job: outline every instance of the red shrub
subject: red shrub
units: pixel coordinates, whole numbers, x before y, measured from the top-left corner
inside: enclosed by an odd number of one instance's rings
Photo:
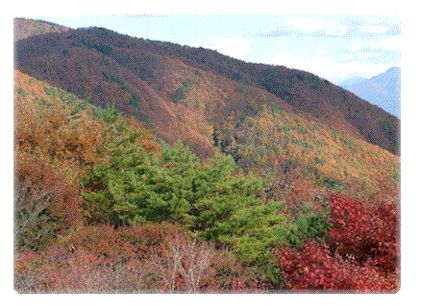
[[[374,264],[385,272],[393,272],[398,264],[396,263],[399,252],[397,241],[398,231],[398,210],[395,204],[389,204],[383,203],[376,205],[370,205],[369,203],[359,202],[346,197],[332,196],[330,199],[332,215],[332,227],[328,232],[329,243],[332,249],[345,258],[352,257],[359,262],[363,263],[370,260]]]
[[[396,278],[388,277],[382,272],[372,266],[368,265],[361,266],[352,260],[345,260],[336,255],[332,255],[327,245],[311,241],[304,244],[298,252],[294,252],[288,249],[283,249],[277,250],[277,254],[282,272],[285,278],[285,284],[288,289],[305,290],[343,290],[366,291],[394,291],[397,287]]]
[[[332,222],[333,226],[327,233],[327,243],[312,241],[307,242],[298,251],[293,251],[287,248],[276,250],[285,285],[289,289],[314,289],[337,290],[372,291],[396,291],[399,285],[397,260],[399,255],[399,250],[397,240],[398,211],[395,205],[383,203],[376,205],[356,201],[346,197],[332,196],[330,200]]]

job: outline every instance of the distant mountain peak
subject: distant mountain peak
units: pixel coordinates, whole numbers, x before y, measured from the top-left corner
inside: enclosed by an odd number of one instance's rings
[[[400,114],[401,86],[401,71],[400,67],[394,66],[382,73],[367,79],[365,79],[359,82],[342,82],[340,86],[352,92],[361,98],[374,104],[399,118]]]

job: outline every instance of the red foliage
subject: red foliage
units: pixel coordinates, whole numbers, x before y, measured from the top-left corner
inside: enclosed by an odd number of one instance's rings
[[[314,241],[311,241],[304,244],[299,252],[293,252],[288,249],[283,249],[277,250],[279,261],[285,280],[286,287],[290,289],[303,290],[343,290],[366,291],[372,292],[377,291],[394,291],[397,287],[397,283],[392,276],[388,277],[376,268],[368,264],[361,266],[353,260],[345,260],[338,256],[331,253],[328,246]]]
[[[336,196],[332,196],[330,200],[332,215],[332,227],[328,232],[329,243],[333,249],[335,247],[337,253],[344,257],[352,257],[361,263],[363,263],[370,260],[375,265],[384,271],[391,272],[395,270],[397,258],[399,251],[397,242],[398,230],[398,210],[395,204],[391,203],[383,203],[373,206],[368,203],[355,201],[349,198]]]
[[[43,195],[47,195],[51,202],[48,208],[53,214],[61,219],[60,228],[66,228],[76,225],[81,216],[80,211],[80,206],[81,200],[78,186],[71,186],[65,183],[63,178],[56,174],[50,166],[41,160],[33,159],[21,161],[18,158],[16,170],[16,185],[17,191],[21,197],[19,200],[23,203],[33,203],[35,199]]]
[[[383,203],[373,206],[368,203],[360,202],[345,197],[331,196],[330,201],[333,227],[329,230],[327,242],[323,244],[316,241],[306,242],[297,253],[287,248],[277,250],[277,254],[286,287],[290,289],[314,289],[368,291],[396,291],[399,285],[397,260],[399,255],[399,249],[397,241],[397,209],[395,205]]]
[[[38,254],[34,252],[24,252],[16,254],[15,263],[15,269],[18,271],[25,269],[26,266],[31,263],[38,258]]]
[[[112,264],[121,261],[126,261],[131,259],[142,260],[149,256],[150,253],[153,249],[157,251],[166,237],[174,235],[178,230],[174,225],[150,224],[139,226],[124,227],[117,229],[109,225],[87,226],[82,228],[75,234],[71,236],[67,243],[68,249],[82,249],[95,255],[106,264]]]

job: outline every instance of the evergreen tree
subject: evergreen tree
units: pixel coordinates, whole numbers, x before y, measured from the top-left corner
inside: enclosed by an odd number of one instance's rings
[[[173,146],[163,144],[161,154],[146,152],[138,142],[142,132],[129,129],[115,109],[109,109],[102,116],[107,126],[107,132],[105,148],[110,156],[108,160],[95,166],[85,179],[83,196],[89,222],[94,223],[110,222],[116,226],[147,222],[178,223],[197,238],[216,241],[219,245],[231,248],[246,262],[264,261],[270,256],[271,248],[276,239],[276,231],[285,221],[285,217],[278,212],[283,204],[279,202],[264,202],[261,197],[267,184],[263,180],[252,177],[235,174],[236,164],[231,157],[219,154],[210,160],[202,162],[189,148],[180,143]]]

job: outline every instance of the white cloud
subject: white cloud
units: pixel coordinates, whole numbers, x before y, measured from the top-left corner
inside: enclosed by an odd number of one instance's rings
[[[322,36],[335,37],[358,36],[381,36],[386,35],[391,36],[395,36],[399,35],[399,25],[396,19],[391,19],[351,17],[346,18],[336,17],[316,17],[292,16],[283,18],[281,20],[273,29],[267,29],[258,34],[261,36],[272,37],[276,37],[288,35],[303,35]]]
[[[355,52],[361,51],[363,49],[362,45],[356,42],[355,42],[351,44],[348,50],[348,51]]]
[[[372,50],[373,49],[377,49],[385,51],[400,51],[401,47],[401,41],[400,37],[393,37],[389,38],[378,41],[371,45]]]
[[[358,27],[358,29],[361,33],[366,34],[383,34],[388,33],[389,29],[387,26],[379,24],[371,24],[369,25],[363,25]]]
[[[308,71],[333,82],[337,82],[346,78],[352,75],[360,76],[369,78],[390,68],[391,65],[383,63],[376,63],[365,61],[360,61],[338,62],[326,57],[316,57],[307,59],[288,53],[281,53],[268,61],[267,63],[275,65],[282,65],[291,68]]]
[[[337,60],[343,62],[352,61],[357,62],[370,61],[378,63],[390,64],[392,66],[396,66],[400,65],[401,37],[389,37],[391,38],[375,39],[371,42],[363,43],[352,42],[347,48],[339,50],[338,53]]]
[[[291,17],[286,19],[285,25],[293,32],[301,33],[306,34],[316,34],[323,33],[332,36],[341,36],[346,34],[348,30],[346,26],[342,25],[337,22],[333,20],[328,20],[319,18],[301,17]]]

